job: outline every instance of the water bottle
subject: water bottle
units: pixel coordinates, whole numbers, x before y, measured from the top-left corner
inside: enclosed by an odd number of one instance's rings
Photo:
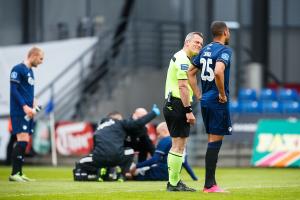
[[[37,106],[33,109],[37,114],[42,108],[42,106],[39,105]],[[26,121],[30,121],[31,118],[27,115],[26,114],[24,118]]]

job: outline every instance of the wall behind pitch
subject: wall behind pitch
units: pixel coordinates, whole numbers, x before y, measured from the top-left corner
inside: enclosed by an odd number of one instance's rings
[[[84,16],[85,16],[85,1],[79,0],[66,0],[62,1],[58,0],[52,0],[50,1],[44,1],[44,11],[43,15],[44,19],[43,23],[44,29],[44,40],[48,41],[51,40],[56,40],[58,37],[58,33],[57,24],[60,23],[66,23],[68,26],[70,37],[75,37],[76,35],[76,27],[80,18]]]
[[[19,5],[21,4],[19,0],[12,0],[6,1],[2,0],[0,6],[0,22],[1,26],[0,33],[0,46],[7,45],[14,43],[21,43],[22,41],[22,7]]]
[[[124,0],[111,1],[99,0],[84,1],[82,0],[66,0],[62,1],[58,0],[53,0],[49,1],[44,1],[44,38],[46,41],[50,40],[54,40],[58,38],[58,23],[66,23],[69,31],[69,37],[77,37],[77,29],[80,21],[85,17],[89,17],[93,20],[95,16],[100,16],[103,20],[103,26],[107,27],[111,27],[116,23],[119,18],[121,9],[124,4]]]

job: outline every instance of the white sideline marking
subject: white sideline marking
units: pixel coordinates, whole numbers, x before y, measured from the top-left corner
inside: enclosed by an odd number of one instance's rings
[[[11,197],[30,196],[36,196],[55,195],[62,195],[69,194],[67,195],[82,194],[96,194],[98,193],[94,191],[88,192],[73,192],[69,193],[66,191],[67,192],[59,193],[42,193],[24,194],[3,194],[2,197]],[[300,187],[300,185],[288,185],[290,186],[284,185],[277,185],[275,186],[255,186],[247,187],[249,186],[233,187],[229,187],[223,188],[228,190],[233,189],[254,189],[273,188],[287,188]],[[124,191],[119,189],[115,190],[105,191],[101,191],[101,193],[105,193],[107,194],[115,192],[148,192],[166,191],[165,188],[164,189],[154,190],[131,190],[129,189]],[[202,188],[197,188],[197,190],[199,189],[199,191],[203,189]],[[127,189],[125,188],[120,188],[123,189]]]
[[[296,187],[300,187],[300,185],[296,184],[297,185],[282,185],[266,186],[259,185],[253,186],[247,186],[233,187],[229,187],[226,189],[248,189],[248,188],[252,189],[256,189],[271,188],[287,188]]]

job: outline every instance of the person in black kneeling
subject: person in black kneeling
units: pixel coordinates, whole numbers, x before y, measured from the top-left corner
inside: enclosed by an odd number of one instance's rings
[[[99,175],[99,168],[109,168],[117,166],[120,166],[121,170],[122,177],[125,177],[125,175],[129,170],[131,164],[133,160],[134,154],[133,149],[129,149],[125,148],[124,143],[126,135],[137,133],[138,132],[133,131],[139,129],[142,127],[153,119],[160,114],[159,108],[155,105],[154,105],[151,112],[144,116],[135,120],[131,119],[123,119],[121,114],[116,112],[109,114],[108,118],[102,121],[98,126],[94,135],[94,146],[92,154],[79,160],[74,171],[74,180],[85,180],[81,172],[84,171],[86,175],[86,180],[93,180],[88,178],[89,175]]]
[[[147,160],[148,155],[153,156],[155,149],[155,147],[150,138],[148,134],[148,131],[146,126],[145,125],[138,128],[131,130],[131,134],[127,135],[125,139],[125,147],[129,147],[133,149],[136,152],[138,152],[138,162],[142,162],[146,160]],[[146,109],[144,108],[137,108],[134,112],[131,117],[132,120],[136,120],[144,116],[148,113]]]

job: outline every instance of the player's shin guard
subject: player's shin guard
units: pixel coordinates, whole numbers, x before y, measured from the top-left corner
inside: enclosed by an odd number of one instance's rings
[[[180,174],[182,163],[182,154],[177,153],[173,152],[170,151],[168,155],[168,166],[169,178],[169,182],[172,186],[176,186],[180,179]]]
[[[212,142],[208,143],[207,150],[205,158],[206,177],[205,180],[205,188],[209,188],[216,184],[215,175],[216,167],[218,159],[219,150],[220,150],[222,144],[222,140],[214,142]]]
[[[11,175],[13,175],[19,173],[22,175],[22,166],[24,161],[24,157],[27,144],[27,142],[26,142],[20,141],[22,142],[17,142],[17,143],[13,150],[12,157],[12,171]]]

